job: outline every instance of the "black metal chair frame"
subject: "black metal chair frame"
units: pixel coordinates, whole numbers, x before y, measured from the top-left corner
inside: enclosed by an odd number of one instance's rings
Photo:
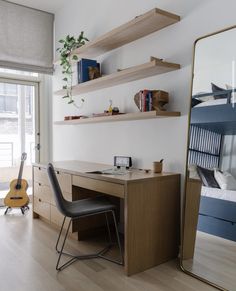
[[[77,217],[71,218],[70,219],[62,245],[60,249],[58,247],[61,237],[64,226],[67,216],[64,216],[64,218],[62,224],[57,241],[55,246],[56,250],[59,255],[56,266],[56,270],[60,271],[68,266],[74,262],[78,260],[92,259],[96,258],[100,258],[122,265],[124,264],[124,261],[122,251],[119,234],[116,220],[115,211],[113,210],[110,210],[106,211],[98,212],[81,216]],[[91,216],[96,214],[105,214],[108,233],[109,239],[109,244],[105,248],[100,251],[96,253],[89,254],[83,255],[75,255],[65,252],[64,251],[65,244],[67,239],[72,220],[74,219],[78,219],[82,217]],[[112,241],[110,227],[107,214],[109,214],[107,213],[111,212],[113,218],[115,229],[120,256],[120,260],[115,260],[103,255],[115,244]],[[62,255],[65,255],[71,257],[68,261],[63,264],[59,266]]]

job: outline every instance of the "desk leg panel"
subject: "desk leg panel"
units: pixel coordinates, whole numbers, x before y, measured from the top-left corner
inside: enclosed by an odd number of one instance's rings
[[[131,183],[127,184],[127,193],[125,199],[125,270],[127,275],[131,275],[140,272],[174,258],[178,255],[180,218],[180,175],[168,177],[161,179],[154,179],[146,181]]]

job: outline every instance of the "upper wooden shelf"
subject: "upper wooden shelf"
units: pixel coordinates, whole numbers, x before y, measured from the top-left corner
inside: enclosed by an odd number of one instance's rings
[[[77,95],[101,89],[110,87],[129,82],[136,80],[142,79],[151,76],[161,74],[175,70],[180,69],[180,65],[178,64],[165,62],[155,58],[149,62],[144,64],[131,67],[99,78],[76,85],[72,87],[72,94]],[[63,90],[56,91],[55,94],[64,96],[66,92],[62,89]]]
[[[181,115],[180,112],[162,111],[150,111],[148,112],[143,112],[129,113],[109,116],[93,117],[78,119],[62,121],[57,121],[53,123],[56,125],[78,125],[83,124],[98,123],[111,122],[126,121],[139,120],[143,120],[157,118],[163,118],[178,117]]]
[[[120,47],[152,33],[177,22],[181,20],[179,16],[163,10],[155,8],[141,15],[136,17],[130,21],[116,28],[92,41],[73,51],[73,54],[77,54],[79,58],[91,58],[96,57],[116,48]],[[58,59],[55,64],[59,63]]]

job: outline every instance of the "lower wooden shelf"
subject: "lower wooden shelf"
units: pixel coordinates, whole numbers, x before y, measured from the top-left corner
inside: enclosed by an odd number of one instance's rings
[[[78,125],[82,124],[99,123],[110,122],[125,121],[140,120],[158,118],[178,117],[181,115],[180,112],[157,111],[150,111],[148,112],[129,113],[118,115],[107,116],[97,117],[92,117],[88,118],[78,119],[63,121],[57,121],[53,123],[56,125]]]

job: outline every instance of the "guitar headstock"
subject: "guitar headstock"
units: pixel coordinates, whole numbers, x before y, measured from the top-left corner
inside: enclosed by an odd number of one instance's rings
[[[25,161],[27,158],[27,153],[23,152],[21,157],[21,161]]]

